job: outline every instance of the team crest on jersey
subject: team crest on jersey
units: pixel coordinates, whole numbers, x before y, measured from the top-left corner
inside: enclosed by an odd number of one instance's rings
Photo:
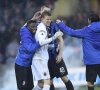
[[[43,33],[40,35],[45,35]]]
[[[43,30],[40,31],[42,36],[43,34],[44,36],[45,31]]]
[[[62,75],[66,72],[65,71],[64,67],[60,67],[60,72]]]
[[[46,76],[47,74],[45,71],[43,75]]]

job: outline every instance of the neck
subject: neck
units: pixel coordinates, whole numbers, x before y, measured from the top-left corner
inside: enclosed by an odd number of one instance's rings
[[[46,26],[45,23],[41,22],[43,24]]]

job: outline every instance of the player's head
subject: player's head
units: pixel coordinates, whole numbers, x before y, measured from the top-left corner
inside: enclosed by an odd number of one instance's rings
[[[51,9],[47,6],[42,6],[41,9],[41,14],[46,11],[49,12],[51,12]]]
[[[29,30],[30,30],[34,35],[37,29],[36,21],[32,20],[30,20],[26,23],[28,24],[26,25]]]
[[[50,12],[45,11],[45,13],[44,11],[41,15],[41,22],[46,26],[50,26],[51,20],[51,16]]]
[[[100,21],[98,14],[92,13],[90,15],[89,13],[88,22],[89,24],[93,22],[97,22]]]

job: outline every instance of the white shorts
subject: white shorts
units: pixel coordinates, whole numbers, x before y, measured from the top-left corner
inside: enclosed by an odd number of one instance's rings
[[[32,62],[32,69],[33,75],[33,79],[37,81],[38,80],[46,79],[50,79],[50,76],[48,68],[48,60],[43,60],[37,59],[33,59]]]

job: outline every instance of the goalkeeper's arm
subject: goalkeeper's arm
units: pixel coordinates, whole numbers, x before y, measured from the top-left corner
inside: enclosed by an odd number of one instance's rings
[[[55,35],[50,38],[43,40],[42,37],[39,41],[40,45],[42,46],[49,43],[54,40],[58,38],[58,37],[63,35],[64,34],[60,31],[58,32],[57,32],[54,34]]]

